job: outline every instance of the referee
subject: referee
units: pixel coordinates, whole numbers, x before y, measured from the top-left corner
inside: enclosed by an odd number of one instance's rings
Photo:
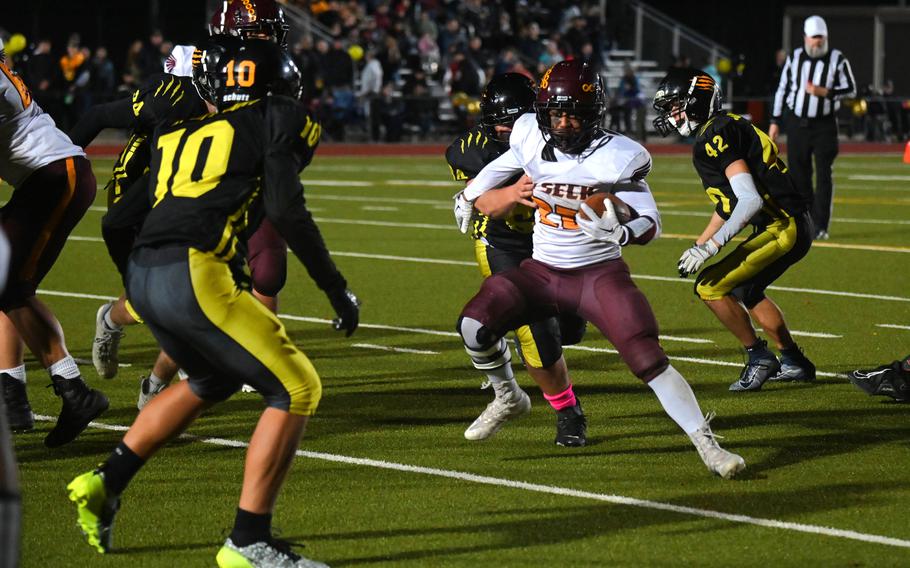
[[[838,153],[838,137],[836,115],[841,99],[855,96],[856,88],[849,62],[841,51],[829,48],[827,26],[823,18],[813,15],[806,19],[804,25],[804,47],[796,48],[788,57],[782,70],[773,105],[771,124],[768,132],[772,141],[776,141],[780,131],[780,124],[785,106],[788,111],[786,122],[789,170],[794,183],[812,193],[813,158],[815,158],[816,184],[812,214],[816,232],[815,238],[826,240],[833,207],[832,164]]]

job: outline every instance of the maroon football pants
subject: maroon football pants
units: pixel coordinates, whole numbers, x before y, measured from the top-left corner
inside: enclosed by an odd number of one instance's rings
[[[622,258],[575,269],[557,269],[530,258],[517,268],[493,275],[485,280],[480,290],[465,306],[461,316],[478,320],[497,338],[505,335],[509,330],[550,317],[566,314],[574,314],[594,324],[616,348],[623,360],[634,374],[646,383],[665,370],[669,362],[659,343],[657,322],[648,301],[631,279],[628,267]]]
[[[11,244],[11,256],[8,285],[0,298],[0,312],[20,307],[29,298],[35,295],[38,286],[58,257],[70,233],[81,219],[94,200],[96,189],[96,181],[89,161],[83,157],[71,157],[52,162],[33,172],[22,185],[15,189],[10,200],[0,211],[0,222]]]

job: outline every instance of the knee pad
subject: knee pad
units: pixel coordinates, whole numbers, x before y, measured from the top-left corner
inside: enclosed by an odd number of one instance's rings
[[[495,369],[511,363],[511,354],[506,341],[503,337],[497,337],[479,321],[469,317],[461,317],[458,322],[457,328],[462,337],[466,351],[471,358],[476,369],[483,370]]]
[[[582,318],[577,316],[564,316],[558,318],[561,341],[561,345],[566,346],[571,345],[575,345],[581,342],[586,332],[587,321]]]

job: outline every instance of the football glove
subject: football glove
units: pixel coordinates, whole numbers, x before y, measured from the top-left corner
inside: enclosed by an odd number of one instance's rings
[[[462,192],[460,192],[454,196],[454,213],[456,224],[461,232],[466,234],[470,226],[472,216],[474,211],[473,202],[466,200]]]
[[[705,262],[719,252],[719,247],[710,239],[702,244],[695,244],[683,253],[678,262],[678,270],[680,278],[685,278],[699,271]]]
[[[581,204],[580,209],[588,218],[587,220],[578,215],[576,217],[576,222],[584,233],[595,240],[617,244],[621,243],[625,236],[625,232],[617,217],[613,204],[608,200],[604,200],[605,210],[602,216],[598,216],[591,207],[584,203]]]
[[[350,337],[355,331],[359,324],[359,310],[361,303],[356,296],[350,289],[344,288],[337,288],[327,293],[327,296],[338,317],[332,320],[332,325],[335,330],[345,330],[345,337]]]

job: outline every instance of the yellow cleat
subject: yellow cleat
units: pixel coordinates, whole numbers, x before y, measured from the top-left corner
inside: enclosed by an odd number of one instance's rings
[[[120,503],[119,497],[109,497],[105,488],[103,473],[97,470],[93,470],[76,477],[67,486],[69,493],[69,499],[75,503],[77,507],[78,523],[90,546],[94,547],[98,552],[103,554],[111,550],[111,541],[114,518],[119,507]]]

